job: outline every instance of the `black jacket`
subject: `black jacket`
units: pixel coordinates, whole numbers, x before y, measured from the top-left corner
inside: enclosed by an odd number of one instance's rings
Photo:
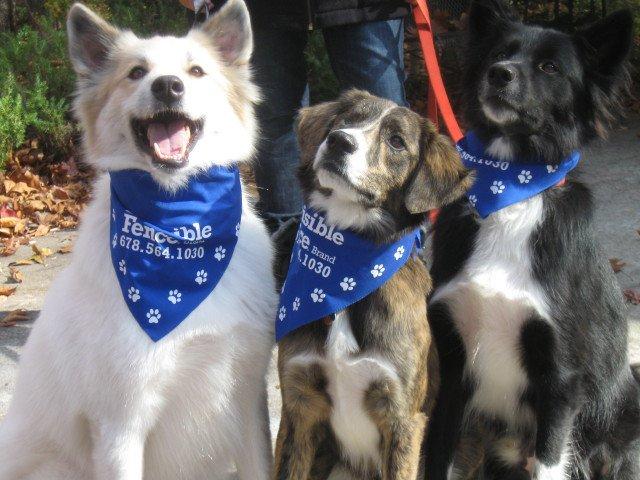
[[[246,0],[252,16],[252,22],[256,28],[274,28],[297,29],[324,28],[370,21],[386,20],[403,17],[410,11],[406,0]]]

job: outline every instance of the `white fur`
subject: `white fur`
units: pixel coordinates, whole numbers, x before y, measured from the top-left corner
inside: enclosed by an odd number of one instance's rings
[[[349,229],[360,230],[366,227],[379,226],[384,227],[386,223],[392,221],[382,209],[367,207],[358,202],[352,201],[334,190],[331,195],[326,196],[316,191],[312,192],[310,199],[310,205],[315,209],[323,210],[326,214],[327,222],[341,229]],[[336,184],[346,185],[344,181],[336,179]],[[319,177],[324,171],[318,173]]]
[[[273,341],[273,323],[277,300],[271,271],[272,249],[267,232],[245,199],[238,242],[229,266],[215,289],[178,327],[157,343],[152,342],[132,317],[124,301],[110,258],[109,239],[110,193],[108,175],[101,175],[95,186],[93,200],[84,213],[71,263],[53,284],[22,355],[20,375],[10,410],[0,428],[0,480],[184,480],[225,478],[236,463],[240,480],[268,479],[271,453],[268,432],[265,376]],[[144,113],[149,87],[146,80],[135,88],[120,77],[108,79],[99,87],[112,93],[96,118],[82,118],[95,127],[95,139],[89,135],[87,149],[91,162],[104,168],[136,168],[150,170],[159,183],[175,189],[191,174],[210,165],[245,159],[252,147],[254,132],[252,120],[241,121],[226,98],[222,70],[210,51],[192,39],[160,38],[140,40],[127,33],[119,39],[152,64],[149,80],[163,73],[181,74],[190,54],[209,72],[209,79],[187,80],[185,112],[206,118],[205,129],[190,157],[190,166],[172,176],[153,168],[148,158],[134,146],[127,118]],[[79,101],[92,92],[82,89]]]
[[[432,301],[443,301],[449,306],[457,329],[463,340],[467,354],[467,371],[479,382],[469,405],[474,409],[501,419],[516,427],[531,420],[531,412],[520,407],[520,397],[528,383],[521,363],[519,343],[521,328],[534,311],[544,319],[549,319],[547,299],[541,287],[532,276],[531,255],[529,241],[532,233],[542,220],[543,212],[542,198],[537,196],[496,212],[480,222],[480,227],[471,256],[456,277],[435,292]]]
[[[328,334],[324,355],[306,354],[295,356],[288,363],[293,364],[304,364],[317,363],[322,367],[327,379],[327,390],[332,402],[332,409],[330,421],[333,431],[343,448],[343,453],[352,464],[365,466],[371,463],[379,468],[382,462],[379,453],[380,432],[364,408],[364,394],[374,380],[387,379],[400,383],[394,366],[381,357],[369,352],[365,355],[361,354],[350,325],[347,312],[343,311],[337,314]]]

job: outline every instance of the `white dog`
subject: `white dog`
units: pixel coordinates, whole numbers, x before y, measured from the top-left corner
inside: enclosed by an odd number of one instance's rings
[[[268,432],[265,375],[273,342],[273,321],[277,299],[271,273],[272,249],[265,229],[242,194],[242,215],[230,262],[214,289],[174,328],[152,340],[151,329],[162,327],[166,314],[147,315],[149,324],[131,313],[142,293],[125,290],[112,257],[112,214],[110,176],[107,172],[96,181],[93,200],[84,214],[71,264],[53,284],[22,356],[20,376],[10,410],[0,428],[0,480],[160,480],[225,478],[235,465],[241,480],[267,479],[270,475],[271,451]],[[83,127],[86,157],[96,168],[110,172],[133,168],[145,172],[166,192],[180,192],[196,176],[217,166],[230,167],[252,156],[256,131],[253,109],[258,94],[250,79],[249,62],[252,49],[250,21],[243,1],[231,0],[215,16],[183,38],[168,37],[138,38],[133,33],[118,30],[81,5],[75,4],[68,15],[68,30],[71,58],[79,79],[75,111]],[[151,240],[172,243],[170,237],[130,224],[126,228]],[[217,250],[202,259],[212,264],[226,256]],[[206,237],[217,229],[198,226],[200,236]],[[171,304],[188,299],[172,291]],[[198,285],[208,285],[199,271]],[[164,246],[155,253],[165,256]],[[135,198],[135,187],[127,192]]]

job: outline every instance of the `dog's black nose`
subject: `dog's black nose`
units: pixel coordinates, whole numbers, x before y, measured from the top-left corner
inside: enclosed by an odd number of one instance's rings
[[[340,153],[351,154],[355,152],[357,148],[357,144],[355,138],[351,135],[341,130],[337,130],[330,133],[327,138],[327,146],[329,150],[335,153]]]
[[[180,100],[184,93],[184,85],[181,79],[176,76],[169,75],[157,77],[152,83],[151,88],[153,94],[157,100],[168,104]]]
[[[516,79],[517,75],[517,71],[515,67],[510,65],[504,64],[495,64],[489,68],[488,75],[489,83],[493,86],[498,88],[503,87],[507,85]]]

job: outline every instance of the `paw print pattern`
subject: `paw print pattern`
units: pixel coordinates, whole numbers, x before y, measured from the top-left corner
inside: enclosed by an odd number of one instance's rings
[[[311,294],[310,295],[310,296],[314,303],[321,303],[323,302],[326,295],[323,291],[322,289],[315,288]]]
[[[134,303],[136,303],[141,297],[140,298],[140,293],[138,289],[131,286],[128,290],[128,298]]]
[[[294,302],[293,300],[292,307],[293,311],[298,311],[300,307],[301,301],[302,300],[298,297],[295,297]]]
[[[236,223],[235,232],[236,236],[239,236],[240,227],[240,223],[238,223],[237,225]]]
[[[554,173],[557,171],[558,167],[557,165],[546,165],[547,172],[550,173]]]
[[[528,170],[522,170],[520,174],[518,176],[518,180],[519,180],[521,184],[527,184],[531,181],[532,177],[531,172]]]
[[[282,321],[286,318],[286,308],[283,306],[281,306],[278,316],[279,320]]]
[[[115,209],[112,209],[112,211],[111,215],[113,220],[115,221],[116,219]]]
[[[126,275],[127,270],[126,268],[126,264],[125,260],[120,260],[118,264],[119,271],[122,272],[123,275]]]
[[[208,274],[205,270],[200,270],[196,272],[196,275],[195,282],[201,285],[204,283],[206,283]]]
[[[477,203],[478,200],[476,195],[470,195],[468,198],[469,201],[471,205],[475,207]]]
[[[115,248],[117,244],[117,234],[114,234],[112,241],[112,248]]]
[[[219,246],[215,248],[214,256],[217,261],[220,261],[226,257],[226,249],[221,246]]]
[[[340,286],[343,290],[344,291],[352,291],[356,285],[356,283],[354,279],[350,277],[344,277],[342,281],[340,282]]]
[[[495,195],[503,193],[506,187],[503,183],[502,181],[493,181],[493,182],[490,188],[491,192]]]
[[[182,294],[176,289],[177,290],[170,290],[169,293],[168,300],[175,305],[181,301]]]
[[[147,319],[148,319],[148,323],[154,324],[158,323],[161,317],[161,315],[158,309],[153,309],[152,307],[146,315]]]
[[[402,246],[399,246],[394,254],[394,258],[397,260],[399,260],[404,256],[405,250],[404,246],[400,245]]]
[[[371,275],[375,278],[382,276],[385,270],[385,268],[383,264],[376,264],[371,271]]]

